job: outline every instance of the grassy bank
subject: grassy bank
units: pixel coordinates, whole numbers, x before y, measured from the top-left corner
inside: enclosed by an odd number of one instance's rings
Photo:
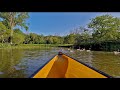
[[[0,49],[30,49],[39,48],[37,49],[41,48],[39,49],[44,49],[52,47],[64,47],[71,46],[71,44],[25,44],[15,45],[5,44],[1,44],[0,42]]]

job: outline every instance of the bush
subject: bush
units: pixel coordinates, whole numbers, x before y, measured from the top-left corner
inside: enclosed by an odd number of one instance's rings
[[[23,44],[25,36],[17,33],[14,33],[13,39],[11,40],[13,40],[13,44]]]

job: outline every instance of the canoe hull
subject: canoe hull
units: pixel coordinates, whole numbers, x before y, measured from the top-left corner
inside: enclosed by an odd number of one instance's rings
[[[70,57],[64,54],[59,54],[61,55],[57,55],[51,60],[40,70],[32,77],[35,78],[106,78],[110,77],[110,76],[104,73],[89,66]]]

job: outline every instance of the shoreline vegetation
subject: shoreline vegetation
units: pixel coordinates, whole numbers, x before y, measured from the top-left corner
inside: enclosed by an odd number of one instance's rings
[[[55,35],[50,35],[44,36],[43,34],[29,33],[28,34],[29,27],[29,23],[26,23],[26,21],[29,17],[29,13],[27,12],[0,12],[0,48],[22,48],[20,49],[29,48],[43,48],[47,46],[51,47],[55,46],[60,47],[69,47],[77,49],[83,49],[97,51],[120,51],[120,19],[119,17],[115,17],[111,15],[107,14],[99,16],[95,16],[97,17],[91,19],[91,20],[85,27],[81,26],[77,27],[79,28],[74,28],[74,29],[70,31],[70,33],[64,36],[59,36],[61,35],[57,34],[57,29]],[[18,26],[24,28],[26,31],[26,33],[23,33],[21,29],[15,27],[17,27]]]
[[[17,45],[5,44],[0,43],[0,49],[36,49],[34,48],[39,49],[48,49],[52,47],[72,47],[74,45],[72,44],[21,44]]]

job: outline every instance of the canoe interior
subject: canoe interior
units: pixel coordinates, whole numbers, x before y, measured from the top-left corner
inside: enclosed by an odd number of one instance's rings
[[[108,77],[104,75],[99,73],[99,72],[96,71],[86,66],[81,63],[80,63],[77,61],[63,54],[64,55],[57,55],[48,63],[40,70],[32,77],[35,78],[106,78]]]

